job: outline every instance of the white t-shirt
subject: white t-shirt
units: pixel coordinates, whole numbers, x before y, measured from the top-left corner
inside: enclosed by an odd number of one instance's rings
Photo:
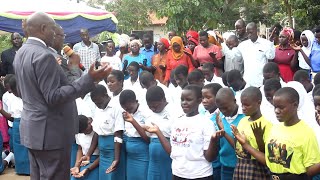
[[[175,120],[180,116],[184,115],[182,114],[178,114],[175,109],[173,105],[172,107],[172,104],[168,103],[163,110],[159,113],[152,113],[152,115],[147,118],[145,123],[149,126],[153,125],[150,123],[153,123],[157,125],[165,137],[170,138],[171,132],[171,127],[174,121]],[[158,138],[158,136],[156,134],[152,133],[147,133],[148,136],[152,138]]]
[[[263,82],[263,69],[264,65],[268,62],[269,59],[274,59],[275,55],[275,48],[272,42],[269,41],[265,39],[258,37],[257,42],[253,42],[249,39],[244,41],[239,44],[238,48],[243,58],[244,66],[244,72],[243,77],[246,82],[251,86],[258,87],[262,86]]]
[[[10,115],[11,113],[11,117],[16,118],[21,118],[21,114],[23,109],[23,102],[21,98],[17,97],[16,96],[12,94],[12,96],[9,96],[9,98],[8,111],[7,111]]]
[[[151,116],[151,110],[147,107],[143,105],[140,104],[137,110],[133,115],[133,117],[140,126],[144,126],[145,124],[146,119],[150,116]],[[125,135],[129,137],[141,137],[139,133],[137,131],[132,124],[133,123],[127,122],[125,120]]]
[[[157,83],[157,86],[161,87],[164,92],[166,99],[168,103],[173,103],[174,99],[173,101],[175,95],[177,94],[174,94],[170,93],[170,91],[168,87],[161,83],[157,80],[156,79]]]
[[[9,93],[8,91],[4,93],[2,99],[3,106],[3,110],[6,112],[8,112],[9,104],[10,104],[10,100],[12,100],[12,97],[10,96],[15,96],[11,93]],[[12,122],[8,120],[8,124],[10,128],[11,127],[13,126],[13,122]]]
[[[128,89],[134,91],[134,92],[136,96],[136,97],[140,104],[145,105],[146,105],[146,89],[143,89],[141,85],[140,86],[139,77],[135,83],[132,83],[131,81],[131,77],[128,78],[130,79],[125,80],[124,83],[123,90]]]
[[[214,75],[211,81],[207,81],[205,78],[205,83],[204,84],[206,85],[212,83],[217,83],[221,85],[222,87],[226,87],[225,86],[223,82],[222,78],[215,75]]]
[[[113,135],[115,131],[124,130],[124,122],[122,114],[123,110],[119,106],[115,105],[117,103],[115,103],[113,98],[112,97],[110,101],[105,109],[101,109],[97,108],[96,109],[93,119],[92,126],[93,126],[93,130],[99,135],[107,136],[108,135]]]
[[[212,121],[203,115],[199,114],[191,117],[183,116],[174,121],[171,130],[171,135],[170,139],[171,147],[171,153],[170,157],[172,158],[172,173],[179,177],[191,179],[200,178],[210,176],[213,174],[212,164],[205,159],[204,154],[204,150],[208,149],[210,143],[211,137],[215,131],[214,125]]]
[[[88,104],[86,104],[86,103],[82,98],[78,98],[77,97],[76,102],[77,107],[78,115],[83,115],[87,117],[91,117],[92,119],[93,115],[92,112]]]
[[[119,56],[114,55],[113,57],[105,56],[104,55],[101,59],[101,65],[104,65],[105,63],[109,63],[112,68],[112,69],[117,70],[122,70],[122,66],[121,59],[120,60]]]
[[[94,133],[94,131],[93,131],[89,134],[79,133],[75,135],[76,143],[77,144],[81,146],[83,155],[87,154],[88,151],[91,145],[92,140]],[[99,150],[97,147],[93,153],[93,155],[99,155]]]

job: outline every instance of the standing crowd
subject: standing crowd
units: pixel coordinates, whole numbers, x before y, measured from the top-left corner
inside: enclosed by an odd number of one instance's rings
[[[298,31],[276,25],[271,28],[268,40],[260,37],[257,25],[252,22],[247,24],[241,19],[235,22],[235,34],[229,32],[222,35],[214,31],[187,31],[185,37],[178,36],[175,31],[170,31],[167,38],[162,38],[154,44],[152,35],[145,34],[141,40],[135,34],[119,36],[119,45],[116,49],[113,39],[105,41],[103,47],[106,53],[102,57],[98,45],[90,40],[88,29],[81,29],[80,34],[82,41],[70,47],[63,47],[65,35],[63,29],[44,13],[35,13],[22,24],[27,40],[22,46],[22,37],[17,33],[13,33],[11,37],[13,47],[1,53],[2,64],[1,75],[5,76],[1,90],[0,124],[2,161],[0,165],[1,173],[8,166],[14,166],[17,174],[31,175],[31,179],[142,180],[183,180],[192,179],[205,180],[258,179],[297,180],[320,179],[320,72],[320,27],[310,30]]]

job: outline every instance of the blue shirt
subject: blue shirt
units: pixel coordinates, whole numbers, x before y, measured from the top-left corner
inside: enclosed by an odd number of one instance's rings
[[[237,159],[236,154],[234,149],[225,138],[221,138],[220,141],[220,149],[219,153],[220,157],[220,162],[223,166],[232,167],[234,168],[236,165]],[[230,125],[238,126],[238,124],[243,117],[245,117],[245,115],[244,114],[240,114],[238,113],[233,121],[229,124],[225,116],[220,113],[225,132],[226,133],[231,137],[234,139]],[[239,112],[239,109],[238,110]]]
[[[320,72],[320,44],[316,41],[318,40],[315,40],[312,45],[311,52],[309,57],[311,65],[312,71],[315,72]]]
[[[158,53],[154,51],[154,47],[153,45],[150,49],[146,49],[145,47],[140,48],[140,53],[145,55],[145,56],[147,60],[147,64],[149,63],[151,66],[152,56]]]
[[[138,56],[130,56],[130,54],[125,55],[123,58],[123,63],[126,59],[128,62],[126,69],[130,64],[132,62],[137,62],[139,64],[143,64],[143,60],[146,59],[145,55],[141,53],[140,52]],[[147,66],[151,66],[151,62],[148,63],[148,60],[147,62]],[[128,79],[129,77],[129,75],[125,75],[125,79]],[[140,67],[139,71],[139,75],[142,71],[142,70]],[[122,64],[122,67],[124,67],[124,64]]]

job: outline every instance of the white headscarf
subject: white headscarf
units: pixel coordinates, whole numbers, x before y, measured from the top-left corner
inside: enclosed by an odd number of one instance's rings
[[[313,31],[307,30],[306,30],[302,32],[300,38],[301,41],[301,36],[305,35],[307,37],[308,41],[308,46],[306,47],[302,46],[305,48],[311,51],[311,48],[315,38],[314,33],[311,32]]]
[[[314,105],[308,95],[308,94],[302,84],[296,81],[291,81],[287,83],[287,87],[289,87],[293,88],[298,92],[299,96],[298,116],[299,118],[300,119],[306,122],[314,131],[316,135],[318,142],[319,146],[320,144],[320,127],[317,122],[315,116],[315,109]]]

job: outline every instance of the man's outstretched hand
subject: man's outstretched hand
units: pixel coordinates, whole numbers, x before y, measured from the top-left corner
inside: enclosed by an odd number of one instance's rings
[[[95,69],[95,63],[92,63],[88,72],[89,75],[93,78],[95,82],[98,82],[108,77],[108,76],[111,72],[112,71],[112,67],[111,66],[107,64],[98,69]]]

